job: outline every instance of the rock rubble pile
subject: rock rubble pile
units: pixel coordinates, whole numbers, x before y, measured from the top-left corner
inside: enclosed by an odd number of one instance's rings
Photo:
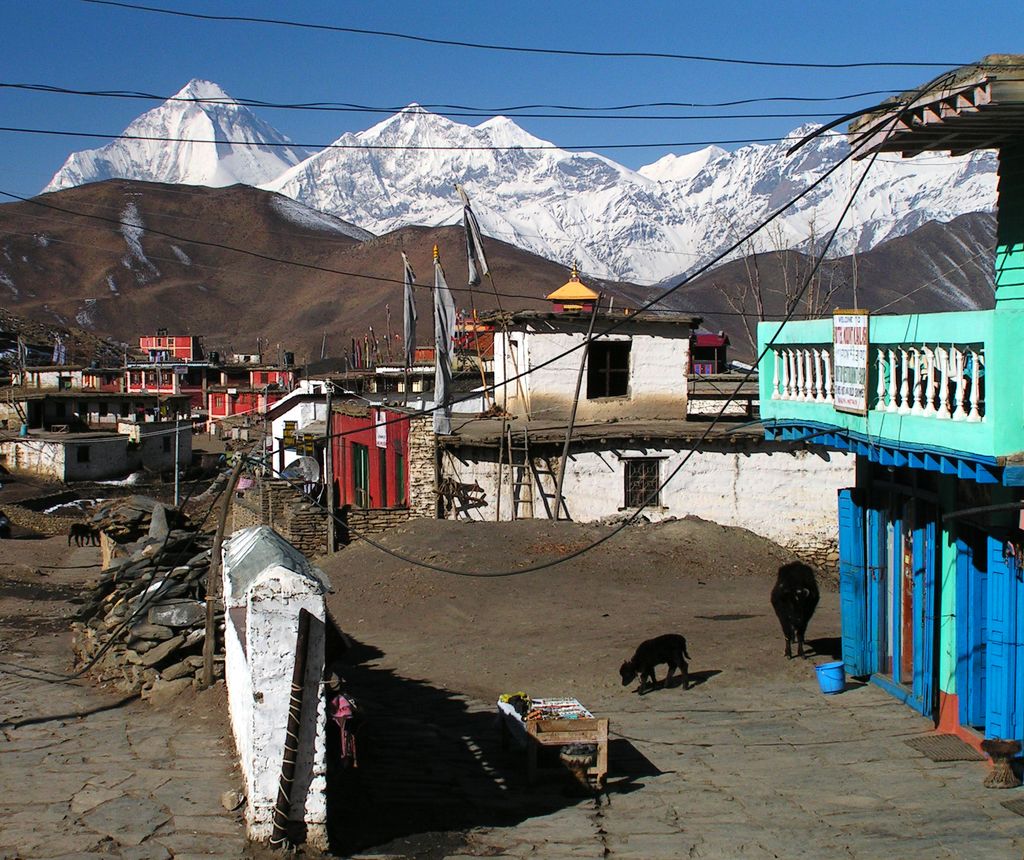
[[[148,497],[135,495],[98,509],[91,522],[103,535],[104,557],[111,557],[100,576],[96,588],[79,613],[74,628],[74,650],[79,666],[91,664],[90,673],[127,691],[141,692],[143,697],[166,698],[196,683],[202,674],[206,591],[212,537],[199,532],[182,513]],[[223,650],[215,648],[214,677],[224,677]],[[215,630],[222,630],[222,612],[215,619]]]

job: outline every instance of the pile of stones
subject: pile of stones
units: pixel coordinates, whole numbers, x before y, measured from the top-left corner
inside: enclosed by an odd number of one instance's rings
[[[167,698],[198,682],[202,676],[206,610],[205,603],[212,537],[197,531],[182,513],[146,496],[133,496],[99,508],[92,520],[103,536],[104,557],[110,557],[92,594],[82,608],[74,625],[74,650],[79,666],[89,665],[92,676],[126,691],[141,692],[144,697]],[[223,652],[215,648],[214,678],[223,678]],[[222,630],[222,613],[216,614],[214,630]]]

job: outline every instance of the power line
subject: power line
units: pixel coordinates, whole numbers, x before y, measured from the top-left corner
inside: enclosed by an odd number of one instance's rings
[[[750,104],[784,102],[819,103],[898,94],[899,88],[864,91],[833,96],[764,96],[714,102],[687,102],[661,101],[599,106],[552,103],[539,103],[498,106],[479,106],[445,103],[417,103],[420,108],[439,113],[446,111],[465,111],[459,116],[475,116],[514,115],[517,111],[538,110],[556,110],[570,112],[617,112],[653,108],[681,108],[694,109],[742,106]],[[0,88],[13,89],[51,94],[152,101],[254,107],[265,109],[324,112],[397,113],[407,109],[410,105],[375,106],[357,103],[339,102],[276,102],[246,97],[230,96],[223,98],[172,95],[168,96],[135,90],[86,90],[41,83],[0,82]]]
[[[525,54],[616,59],[653,59],[676,60],[763,67],[817,69],[945,67],[966,65],[960,62],[868,61],[840,63],[825,63],[778,61],[658,52],[602,51],[571,49],[553,49],[442,39],[401,32],[349,27],[284,19],[188,12],[114,0],[80,0],[86,3],[198,20],[234,23],[261,24],[300,29],[387,38],[436,45]]]
[[[718,139],[640,143],[558,145],[545,143],[539,144],[499,146],[491,145],[403,145],[397,144],[278,142],[223,138],[190,138],[120,133],[107,133],[9,126],[0,126],[0,132],[44,136],[73,137],[106,140],[133,140],[154,142],[246,146],[263,149],[270,148],[325,150],[414,151],[458,152],[463,151],[501,152],[518,151],[546,151],[559,150],[575,152],[634,149],[674,148],[697,146],[767,143],[780,143],[778,137]],[[846,137],[842,134],[826,132],[818,137]]]

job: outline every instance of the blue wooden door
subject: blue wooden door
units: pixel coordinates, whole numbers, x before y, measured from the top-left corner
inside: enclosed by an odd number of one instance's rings
[[[838,498],[840,594],[843,658],[847,675],[862,676],[870,673],[867,657],[867,578],[865,545],[864,510],[854,489],[841,489]]]
[[[987,568],[988,556],[985,534],[965,526],[957,540],[956,591],[956,681],[960,725],[982,728],[985,724],[986,690],[987,598]]]
[[[1017,677],[1019,662],[1019,646],[1017,641],[1019,633],[1018,616],[1021,610],[1020,601],[1019,561],[1004,556],[1004,542],[990,535],[988,539],[988,563],[987,580],[988,640],[986,650],[986,699],[985,732],[987,737],[1020,740],[1022,736],[1020,698],[1022,692]]]
[[[935,520],[930,507],[920,503],[916,505],[917,521],[914,526],[913,543],[913,565],[914,587],[913,601],[914,621],[914,665],[912,689],[917,708],[926,716],[933,714],[935,689],[935,663],[934,658],[938,633],[936,622],[935,597],[935,557],[936,553],[935,534]]]
[[[874,674],[890,671],[886,663],[889,642],[888,583],[886,531],[887,525],[887,512],[871,507],[867,512],[866,552],[867,556],[867,660],[867,671]]]

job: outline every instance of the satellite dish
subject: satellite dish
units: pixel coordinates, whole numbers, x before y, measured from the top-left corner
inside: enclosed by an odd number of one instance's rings
[[[304,483],[317,483],[320,479],[321,472],[319,463],[315,458],[307,456],[301,456],[281,472],[282,477],[301,481]]]

